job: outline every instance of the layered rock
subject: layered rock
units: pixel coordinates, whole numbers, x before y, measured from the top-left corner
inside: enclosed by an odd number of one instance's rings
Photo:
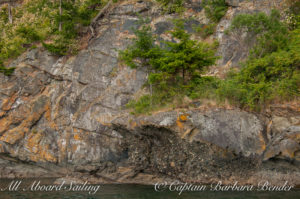
[[[218,50],[218,55],[222,56],[218,61],[218,65],[226,69],[230,67],[240,67],[240,62],[245,61],[249,54],[249,51],[253,46],[255,42],[255,37],[244,32],[243,31],[235,32],[231,34],[225,34],[225,30],[228,29],[234,16],[241,14],[247,14],[260,12],[264,12],[270,14],[272,9],[284,10],[286,7],[286,0],[254,0],[250,1],[246,0],[226,0],[229,6],[230,6],[225,16],[221,20],[218,25],[215,36],[220,42],[220,46]]]
[[[287,179],[294,184],[299,184],[299,158],[300,152],[299,127],[300,107],[273,107],[266,115],[246,112],[238,109],[230,110],[218,108],[210,109],[196,108],[192,110],[179,109],[154,113],[150,116],[132,116],[124,106],[136,95],[145,92],[143,86],[147,78],[147,71],[142,69],[133,70],[121,64],[118,59],[118,51],[126,48],[134,36],[132,28],[137,28],[138,14],[151,17],[151,26],[158,37],[166,39],[170,36],[164,32],[172,27],[170,20],[177,16],[162,14],[158,5],[145,1],[126,1],[113,6],[105,17],[98,21],[97,36],[90,41],[87,47],[72,57],[55,57],[42,48],[29,50],[10,64],[16,68],[14,75],[8,78],[0,73],[0,152],[5,155],[0,157],[0,177],[32,177],[73,175],[74,178],[88,179],[97,182],[149,183],[164,180],[178,179],[183,181],[208,183],[226,179],[228,183],[238,180],[244,183],[253,183],[257,180],[274,175],[269,180],[279,183],[278,178]],[[220,23],[214,36],[221,42],[219,52],[223,57],[219,64],[220,68],[233,66],[246,56],[246,49],[241,55],[233,56],[237,51],[231,45],[234,41],[223,33],[233,16],[241,11],[258,10],[269,11],[271,7],[248,7],[248,1],[239,1],[237,5],[233,5]],[[208,23],[203,10],[197,0],[187,4],[189,9],[183,16],[195,18],[184,25],[187,30],[193,32],[193,25]],[[26,165],[27,171],[20,174],[20,165]],[[39,172],[32,176],[37,167]]]

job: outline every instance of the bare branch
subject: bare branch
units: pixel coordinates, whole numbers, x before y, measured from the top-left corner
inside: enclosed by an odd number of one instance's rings
[[[106,7],[103,7],[97,15],[98,16],[94,17],[91,23],[91,26],[95,26],[94,25],[100,17],[102,17],[104,14],[108,9],[111,5],[113,1],[111,0],[104,6]]]
[[[100,11],[97,15],[97,16],[93,18],[89,27],[91,31],[91,36],[90,41],[95,35],[95,30],[94,28],[96,23],[99,19],[100,18],[103,16],[110,7],[113,2],[113,0],[110,0]]]

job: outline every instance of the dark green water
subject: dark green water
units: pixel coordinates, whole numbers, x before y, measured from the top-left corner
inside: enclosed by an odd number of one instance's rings
[[[214,192],[210,191],[194,192],[184,192],[180,195],[176,192],[168,191],[156,192],[153,186],[135,185],[100,185],[100,187],[96,194],[92,195],[85,192],[55,191],[50,192],[32,191],[0,191],[0,199],[203,199],[270,199],[300,199],[300,190],[296,190],[285,192],[257,192],[253,191],[249,192]],[[13,180],[6,180],[0,179],[0,188],[7,185],[9,183]],[[31,183],[35,180],[22,180],[23,185],[27,183]],[[42,182],[46,182],[43,179]]]

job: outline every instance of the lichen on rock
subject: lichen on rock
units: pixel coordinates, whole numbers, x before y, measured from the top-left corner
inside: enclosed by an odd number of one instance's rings
[[[255,182],[255,176],[262,176],[267,173],[271,176],[274,168],[285,171],[279,174],[291,179],[294,184],[299,184],[300,144],[299,130],[300,120],[299,108],[274,107],[268,114],[260,114],[243,111],[239,109],[211,108],[207,110],[193,109],[180,109],[156,112],[151,115],[134,116],[124,107],[142,88],[147,79],[147,71],[143,69],[130,69],[118,61],[118,52],[128,46],[134,36],[131,28],[137,28],[138,15],[151,18],[151,25],[158,36],[165,37],[162,33],[172,27],[165,19],[175,19],[176,15],[162,13],[158,6],[149,1],[125,1],[114,5],[111,12],[97,22],[97,35],[75,56],[55,57],[42,48],[30,49],[10,64],[17,69],[11,77],[0,75],[0,177],[31,177],[56,176],[65,177],[66,174],[82,179],[88,178],[95,182],[108,183],[145,183],[147,179],[151,183],[161,179],[165,180],[178,179],[182,181],[207,183],[230,177],[227,183],[237,180],[245,184]],[[220,68],[234,66],[246,57],[246,50],[240,48],[239,42],[223,33],[234,15],[241,12],[251,12],[259,10],[269,12],[270,6],[260,6],[241,0],[239,1],[227,1],[230,7],[225,17],[221,20],[213,37],[218,38],[221,43],[217,53],[223,57],[218,64]],[[204,24],[203,11],[199,6],[192,6],[192,10],[185,11],[185,15],[195,15],[195,21],[185,27],[192,30],[192,24]],[[275,163],[282,161],[288,164]],[[193,5],[199,2],[193,1]],[[21,171],[24,165],[25,171]]]

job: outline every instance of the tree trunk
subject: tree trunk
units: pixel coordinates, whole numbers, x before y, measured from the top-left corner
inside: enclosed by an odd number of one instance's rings
[[[182,72],[183,84],[185,84],[185,70],[186,69],[182,68]]]
[[[59,31],[63,30],[62,29],[62,23],[61,19],[62,15],[62,0],[60,0],[59,4],[60,2],[59,9],[60,18],[59,27]]]
[[[153,104],[153,100],[152,102],[153,96],[153,92],[152,83],[150,83],[150,105],[152,108]]]
[[[9,19],[9,23],[11,23],[12,25],[13,21],[12,15],[12,11],[11,0],[8,5],[8,11]]]

